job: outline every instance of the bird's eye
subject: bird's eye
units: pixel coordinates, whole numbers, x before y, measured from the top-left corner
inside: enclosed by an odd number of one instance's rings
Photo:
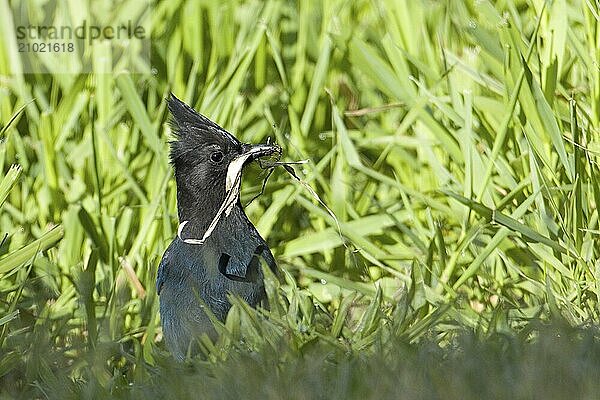
[[[212,162],[218,163],[222,161],[223,159],[223,153],[220,151],[216,151],[212,153],[211,152],[210,158]]]

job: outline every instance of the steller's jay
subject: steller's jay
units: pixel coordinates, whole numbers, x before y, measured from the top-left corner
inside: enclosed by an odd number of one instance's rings
[[[220,321],[224,320],[231,306],[227,298],[228,293],[238,295],[250,305],[255,306],[265,299],[262,262],[275,272],[276,264],[268,246],[246,215],[239,200],[239,181],[242,167],[259,158],[281,153],[280,147],[275,145],[252,145],[243,143],[215,123],[198,113],[171,94],[167,100],[172,117],[171,124],[177,139],[171,143],[170,156],[174,169],[177,188],[177,205],[180,224],[178,234],[166,250],[158,268],[156,287],[159,294],[161,321],[167,346],[175,358],[183,360],[197,338],[204,333],[213,336],[215,332],[212,324],[204,310],[205,305]],[[228,191],[237,191],[233,197],[227,195]]]

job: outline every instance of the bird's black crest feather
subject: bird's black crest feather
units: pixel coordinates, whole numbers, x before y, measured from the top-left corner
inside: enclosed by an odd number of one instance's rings
[[[206,117],[202,115],[176,97],[172,92],[167,99],[168,108],[172,116],[172,118],[170,122],[173,129],[178,136],[185,135],[191,127],[202,130],[208,130],[212,129],[217,130],[224,131],[224,129]]]
[[[170,142],[171,148],[171,161],[173,162],[177,156],[197,145],[199,140],[205,139],[208,135],[217,135],[224,139],[235,146],[239,146],[239,141],[231,134],[210,119],[199,113],[178,98],[171,92],[167,99],[168,108],[171,114],[171,118],[169,122],[172,130],[178,139]]]

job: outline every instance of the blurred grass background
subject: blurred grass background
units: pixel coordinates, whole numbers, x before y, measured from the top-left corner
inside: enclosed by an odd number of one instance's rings
[[[160,1],[151,3],[151,75],[105,73],[102,63],[95,63],[93,73],[63,74],[60,65],[48,65],[49,74],[25,74],[16,51],[11,9],[40,2],[0,0],[0,207],[0,398],[191,398],[325,398],[596,398],[600,385],[598,248],[600,68],[600,3],[593,0],[416,1],[400,0],[265,1]],[[174,365],[162,343],[154,281],[158,262],[177,229],[175,185],[167,158],[169,134],[164,98],[171,91],[246,142],[263,142],[269,136],[282,145],[286,160],[310,159],[298,172],[336,214],[340,226],[304,189],[279,170],[273,174],[264,193],[246,211],[271,246],[286,279],[267,278],[271,311],[253,310],[237,300],[216,344],[203,339],[203,355],[185,365]],[[242,198],[248,200],[259,192],[264,174],[256,167],[245,176]],[[86,15],[85,3],[63,2],[63,12]],[[137,0],[120,2],[123,12]]]

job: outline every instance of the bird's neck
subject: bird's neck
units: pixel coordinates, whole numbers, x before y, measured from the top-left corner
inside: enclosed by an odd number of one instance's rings
[[[176,176],[177,186],[177,202],[179,222],[188,221],[186,225],[186,230],[190,230],[204,232],[208,227],[218,212],[225,199],[225,192],[224,183],[219,183],[202,185],[198,185],[197,182],[191,182],[183,177]],[[240,207],[239,202],[233,207]]]

